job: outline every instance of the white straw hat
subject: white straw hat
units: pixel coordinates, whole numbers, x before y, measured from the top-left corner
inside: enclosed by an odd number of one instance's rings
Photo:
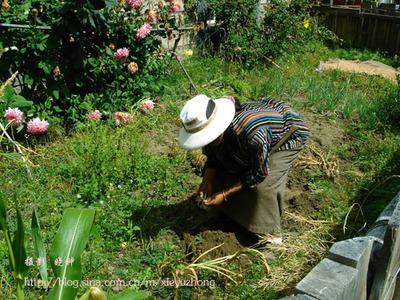
[[[212,100],[205,95],[199,95],[186,102],[180,113],[180,119],[183,125],[179,135],[179,143],[184,149],[193,150],[200,148],[212,142],[228,128],[234,117],[235,111],[235,107],[231,100],[223,98]]]

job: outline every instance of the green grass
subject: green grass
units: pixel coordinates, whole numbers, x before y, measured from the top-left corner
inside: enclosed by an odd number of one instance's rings
[[[86,128],[67,136],[56,132],[29,142],[30,147],[37,152],[27,156],[31,164],[33,179],[29,178],[23,165],[3,156],[0,161],[0,188],[5,197],[10,222],[15,219],[12,198],[13,193],[21,187],[31,191],[20,196],[19,203],[28,233],[33,204],[37,205],[43,236],[48,250],[61,221],[63,210],[73,207],[88,207],[96,210],[95,222],[103,240],[91,238],[82,258],[85,279],[108,279],[141,280],[173,277],[166,264],[182,267],[186,262],[184,250],[180,244],[180,235],[197,220],[188,221],[194,209],[181,203],[196,191],[200,179],[193,174],[190,165],[191,154],[180,149],[176,140],[180,126],[178,116],[183,103],[195,94],[178,64],[172,63],[170,76],[164,79],[160,103],[150,115],[138,114],[132,124],[117,128],[104,122],[100,124],[87,124]],[[320,171],[310,170],[310,193],[321,203],[317,216],[321,220],[333,220],[341,227],[351,206],[356,203],[348,219],[348,231],[344,235],[334,228],[327,233],[326,228],[321,229],[319,239],[360,235],[357,231],[364,222],[372,223],[381,210],[400,189],[400,168],[398,162],[400,154],[399,128],[389,112],[398,102],[399,86],[378,77],[369,77],[357,74],[344,74],[336,71],[320,73],[314,71],[321,58],[351,55],[359,52],[316,48],[316,52],[298,56],[282,58],[278,63],[282,68],[260,66],[250,70],[244,70],[239,65],[210,57],[194,57],[182,61],[197,89],[196,93],[204,93],[212,97],[231,95],[243,101],[254,100],[269,96],[287,101],[296,108],[312,110],[317,115],[329,114],[330,118],[346,126],[349,141],[330,150],[348,165],[342,167],[339,179],[333,180]],[[224,298],[229,291],[231,299],[255,298],[276,299],[289,292],[293,285],[283,289],[257,287],[257,283],[265,277],[265,271],[259,263],[252,263],[245,267],[249,269],[237,286],[211,272],[201,271],[198,277],[216,281],[215,289],[186,287],[178,290],[179,299]],[[316,250],[311,254],[304,250],[293,252],[295,259],[290,265],[296,272],[292,278],[303,277],[323,254],[315,244]],[[1,293],[7,298],[15,297],[13,281],[9,272],[5,242],[0,238]],[[176,290],[172,287],[147,287],[159,298],[173,297]],[[27,299],[35,299],[46,293],[38,289],[25,288]],[[1,146],[2,153],[12,153],[12,147],[3,140]],[[29,277],[38,278],[38,271],[32,267]],[[297,237],[305,234],[300,226],[293,234]],[[110,286],[104,289],[109,296],[115,292]],[[20,142],[26,144],[23,136],[17,136]],[[81,288],[78,295],[82,295],[86,290]],[[363,210],[363,218],[360,214],[359,205]],[[28,255],[34,256],[29,246]],[[229,267],[233,270],[238,266],[233,264]],[[28,237],[28,246],[32,243]]]

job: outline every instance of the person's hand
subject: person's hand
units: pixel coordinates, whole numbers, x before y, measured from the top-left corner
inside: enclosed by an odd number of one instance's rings
[[[212,195],[203,201],[206,206],[218,206],[224,201],[224,197],[223,192],[219,192]]]
[[[202,198],[205,199],[210,195],[212,194],[212,183],[209,181],[205,181],[203,180],[199,187],[198,191],[198,195]]]

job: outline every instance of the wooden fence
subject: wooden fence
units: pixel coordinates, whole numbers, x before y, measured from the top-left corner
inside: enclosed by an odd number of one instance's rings
[[[328,4],[324,4],[313,6],[313,10],[323,17],[325,25],[330,29],[349,46],[357,48],[367,48],[373,50],[377,50],[386,51],[392,54],[400,54],[400,12],[397,4],[387,4],[383,3],[377,6],[375,2],[364,1],[361,5],[347,5],[331,6]]]

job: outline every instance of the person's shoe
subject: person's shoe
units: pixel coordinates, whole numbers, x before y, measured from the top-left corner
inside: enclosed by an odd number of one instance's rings
[[[274,245],[279,245],[283,243],[283,239],[281,234],[279,233],[275,233],[271,234],[256,234],[258,239],[258,244],[263,245],[271,244]]]

